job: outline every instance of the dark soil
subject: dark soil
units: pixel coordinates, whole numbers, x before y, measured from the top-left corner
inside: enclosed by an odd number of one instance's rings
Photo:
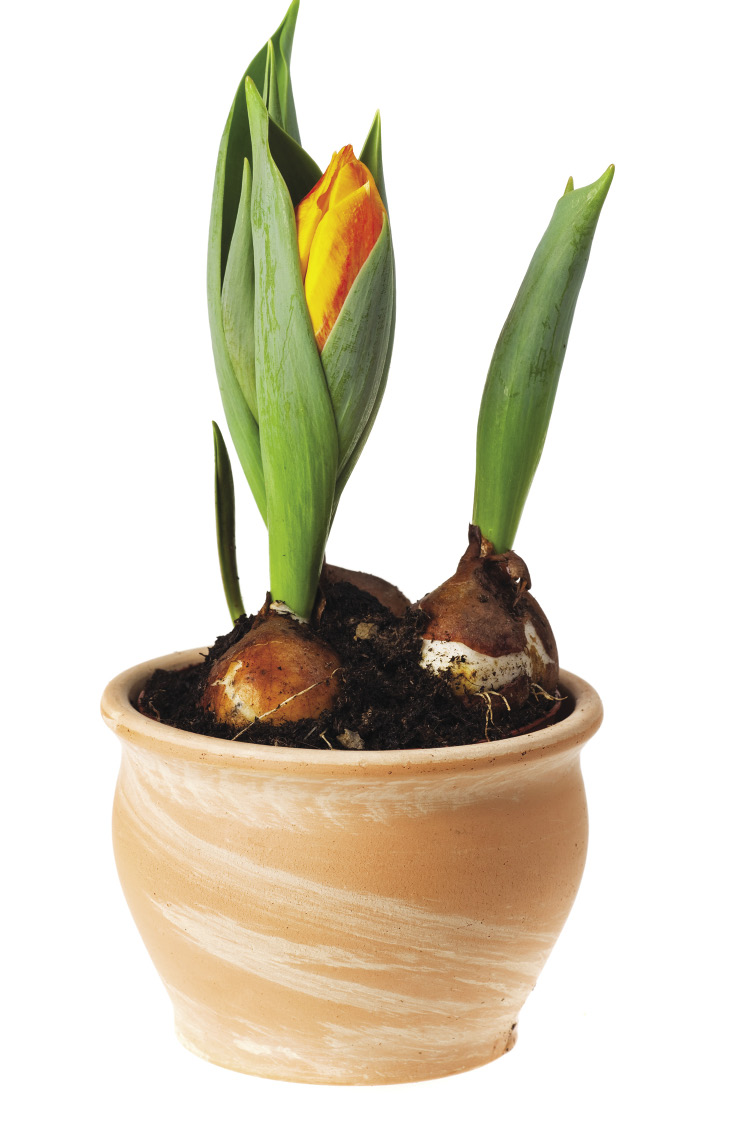
[[[371,595],[346,582],[330,585],[312,627],[341,657],[340,693],[335,707],[317,719],[273,725],[257,721],[239,734],[198,707],[210,664],[248,632],[254,618],[241,618],[230,633],[217,639],[204,662],[183,670],[155,672],[136,703],[142,714],[181,729],[233,740],[274,746],[371,750],[449,747],[501,739],[561,719],[568,711],[566,704],[540,697],[509,713],[500,698],[470,697],[455,697],[447,681],[420,667],[421,633],[427,619],[423,612],[410,607],[403,617],[396,617]]]

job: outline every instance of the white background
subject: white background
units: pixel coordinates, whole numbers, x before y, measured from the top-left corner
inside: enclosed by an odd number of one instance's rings
[[[605,699],[605,725],[583,756],[592,819],[588,871],[568,925],[522,1015],[517,1049],[488,1068],[427,1084],[369,1089],[300,1087],[241,1076],[205,1064],[176,1044],[167,997],[141,944],[118,887],[108,832],[119,750],[97,715],[99,694],[111,675],[145,658],[210,641],[228,625],[214,552],[211,417],[221,418],[205,308],[205,247],[215,156],[227,111],[243,68],[281,19],[284,3],[135,1],[125,4],[75,1],[18,6],[5,15],[0,72],[3,109],[3,464],[5,545],[3,813],[5,1000],[8,1121],[155,1122],[456,1122],[737,1122],[746,1119],[747,995],[747,720],[746,515],[748,183],[745,62],[739,3],[593,2],[502,4],[302,0],[292,71],[303,142],[322,164],[347,141],[359,146],[379,105],[399,283],[398,327],[389,387],[375,431],[340,507],[328,559],[385,575],[416,598],[453,572],[471,512],[475,420],[489,357],[527,263],[570,173],[581,186],[617,163],[579,303],[549,438],[517,540],[558,638],[563,664],[592,681]],[[249,609],[261,604],[267,584],[263,525],[239,479],[242,584]]]

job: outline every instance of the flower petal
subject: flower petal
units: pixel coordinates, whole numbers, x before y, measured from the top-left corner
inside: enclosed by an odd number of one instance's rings
[[[318,348],[322,349],[350,290],[360,270],[373,248],[382,229],[384,210],[375,186],[368,182],[344,198],[342,202],[324,215],[319,222],[311,248],[305,280],[305,293]]]
[[[316,231],[321,219],[329,207],[329,198],[334,181],[344,166],[355,159],[352,146],[348,145],[338,152],[334,152],[328,167],[323,175],[308,194],[297,207],[296,214],[299,250],[303,279],[306,274],[311,246]]]

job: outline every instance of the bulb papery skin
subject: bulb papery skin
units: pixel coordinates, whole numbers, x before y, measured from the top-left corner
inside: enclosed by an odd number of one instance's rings
[[[432,672],[450,675],[452,689],[459,695],[497,693],[510,709],[523,705],[537,688],[550,695],[556,693],[559,669],[556,643],[547,619],[537,602],[528,592],[530,580],[524,563],[514,552],[496,555],[492,545],[482,538],[478,528],[471,526],[468,546],[454,576],[420,601],[417,606],[429,615],[429,622],[423,635],[421,664]]]
[[[532,623],[528,620],[525,625],[527,644],[526,650],[493,656],[475,650],[460,642],[429,639],[423,641],[421,661],[422,666],[435,672],[448,671],[454,678],[454,691],[463,694],[476,694],[486,692],[495,692],[502,694],[503,690],[525,678],[531,683],[541,684],[548,667],[554,662],[545,649]]]
[[[295,621],[302,623],[307,623],[308,619],[302,617],[294,612],[285,602],[279,601],[272,601],[269,608],[272,612],[280,616],[286,616]]]
[[[288,614],[278,614],[269,609],[257,617],[250,632],[218,658],[208,671],[207,684],[202,697],[202,706],[213,713],[217,720],[240,730],[260,721],[271,724],[315,718],[334,705],[338,692],[337,673],[340,669],[339,657],[333,648],[312,634],[306,625]]]
[[[396,616],[401,618],[410,605],[409,599],[393,584],[375,575],[326,564],[323,569],[321,584],[324,590],[326,584],[333,583],[346,582],[373,596]]]

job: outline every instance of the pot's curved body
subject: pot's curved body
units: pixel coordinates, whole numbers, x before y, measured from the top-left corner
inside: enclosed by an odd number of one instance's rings
[[[103,716],[122,741],[123,757],[114,806],[114,842],[119,874],[135,922],[174,1003],[178,1036],[192,1051],[223,1066],[261,1076],[317,1083],[372,1084],[428,1079],[469,1069],[501,1055],[513,1045],[518,1015],[571,909],[583,870],[587,839],[587,812],[579,762],[580,749],[601,722],[601,704],[593,689],[576,677],[563,673],[562,690],[576,699],[573,713],[550,728],[499,742],[442,750],[364,752],[287,750],[233,743],[176,730],[139,715],[131,703],[153,668],[194,663],[197,653],[184,653],[134,668],[109,684],[103,700]]]

